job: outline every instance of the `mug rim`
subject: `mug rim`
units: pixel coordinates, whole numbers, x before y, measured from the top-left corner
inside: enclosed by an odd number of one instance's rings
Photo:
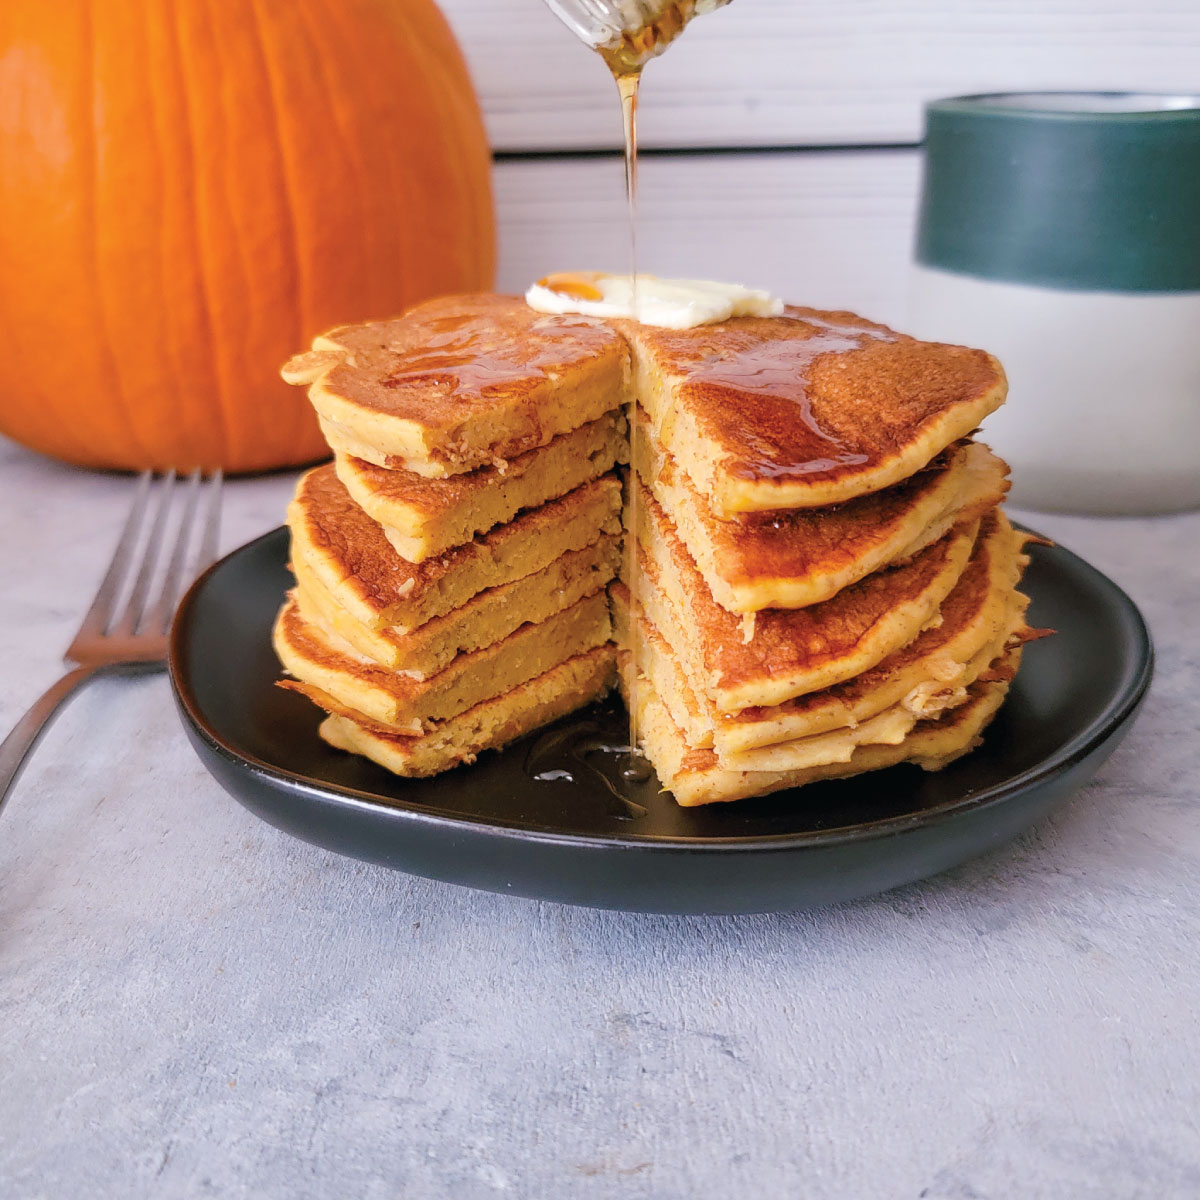
[[[1157,92],[1144,90],[1100,89],[1036,89],[969,94],[933,100],[926,103],[927,113],[950,113],[1021,119],[1122,122],[1137,121],[1184,121],[1200,119],[1200,94],[1182,90]],[[1054,101],[1083,101],[1087,99],[1110,101],[1142,102],[1138,107],[1120,108],[1055,106]]]
[[[917,228],[917,258],[926,265],[978,276],[1059,288],[1127,292],[1200,291],[1200,241],[1195,234],[1200,203],[1200,100],[1185,92],[1024,90],[959,97],[931,103],[925,112],[923,189]]]

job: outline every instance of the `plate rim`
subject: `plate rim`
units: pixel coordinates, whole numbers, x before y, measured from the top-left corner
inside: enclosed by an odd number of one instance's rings
[[[406,800],[383,801],[378,793],[326,783],[264,761],[227,743],[206,720],[182,668],[187,630],[196,604],[210,580],[237,557],[252,552],[264,542],[289,536],[286,524],[278,526],[226,553],[193,581],[177,608],[169,636],[168,675],[178,708],[190,733],[231,766],[257,776],[272,787],[308,800],[366,812],[392,820],[510,841],[603,850],[690,854],[779,853],[874,841],[950,821],[962,815],[1002,803],[1083,762],[1136,714],[1154,678],[1155,652],[1149,627],[1137,604],[1115,581],[1074,552],[1018,522],[1013,523],[1059,553],[1068,556],[1097,578],[1129,620],[1137,642],[1130,675],[1098,717],[1047,758],[1009,779],[946,803],[873,822],[798,833],[716,837],[657,834],[573,834],[516,821],[442,812]]]

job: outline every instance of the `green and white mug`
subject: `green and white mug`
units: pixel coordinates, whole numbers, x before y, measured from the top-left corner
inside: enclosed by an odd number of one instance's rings
[[[1013,466],[1013,502],[1042,510],[1105,513],[1155,512],[1200,507],[1200,96],[1052,92],[970,96],[932,102],[926,109],[925,166],[913,275],[909,326],[918,337],[982,346],[998,356],[1010,377],[1010,401],[985,423],[985,437]]]

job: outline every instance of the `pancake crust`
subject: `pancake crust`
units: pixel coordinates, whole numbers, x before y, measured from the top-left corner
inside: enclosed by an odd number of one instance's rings
[[[663,785],[684,808],[757,796],[826,779],[844,777],[908,762],[929,770],[939,770],[971,750],[982,741],[982,732],[995,715],[1008,691],[1009,681],[1019,665],[1020,647],[1007,652],[991,678],[982,678],[970,687],[966,702],[934,720],[920,722],[900,743],[864,745],[855,749],[848,761],[784,771],[733,771],[722,767],[714,751],[690,748],[653,689],[643,680],[638,689],[641,720],[647,751]]]
[[[714,745],[714,727],[718,721],[711,702],[693,688],[692,675],[684,667],[674,646],[663,635],[640,604],[638,620],[634,621],[632,596],[626,583],[618,579],[608,586],[615,641],[619,651],[621,672],[628,673],[633,659],[632,651],[636,636],[637,664],[639,674],[645,676],[690,747],[709,748]],[[667,604],[661,599],[655,611],[660,617]],[[639,597],[646,600],[644,586]]]
[[[275,650],[286,670],[297,679],[318,688],[365,717],[404,733],[420,734],[435,723],[455,716],[481,701],[502,694],[569,658],[609,641],[611,627],[605,596],[602,592],[582,600],[539,624],[526,624],[502,641],[456,658],[442,671],[423,681],[392,672],[354,652],[347,643],[304,620],[293,596],[282,607],[272,636]]]
[[[887,565],[913,555],[945,534],[953,525],[977,519],[1001,502],[1008,489],[1007,466],[982,444],[962,443],[947,450],[925,469],[891,488],[826,509],[797,509],[719,519],[653,437],[644,416],[636,423],[634,457],[640,477],[670,517],[718,604],[734,613],[747,613],[769,608],[800,608],[826,600],[845,587]]]
[[[947,690],[938,707],[927,712],[898,703],[881,709],[862,721],[826,729],[801,737],[735,754],[716,753],[718,765],[724,770],[740,772],[791,771],[848,762],[859,747],[867,745],[899,745],[922,718],[932,718],[965,702],[967,697],[966,687]],[[683,724],[676,716],[679,704],[673,705],[654,681],[656,663],[651,663],[652,670],[645,673],[656,696],[680,732],[686,736],[689,719],[696,714],[686,714]],[[620,670],[627,675],[632,668],[630,654],[619,652]],[[994,656],[983,659],[971,682],[991,666]],[[712,744],[697,743],[688,738],[691,749],[708,749]],[[652,627],[644,619],[639,630],[643,638]],[[638,644],[646,649],[647,641]],[[628,678],[623,686],[628,691]]]
[[[460,607],[479,592],[517,580],[545,568],[565,554],[620,531],[621,484],[615,476],[607,474],[439,556],[415,564],[399,556],[377,523],[352,501],[330,463],[304,474],[288,511],[293,563],[301,562],[353,618],[374,631],[389,627],[401,634]]]
[[[310,623],[345,640],[358,653],[391,670],[425,679],[446,668],[458,654],[472,652],[506,638],[524,623],[540,623],[583,598],[601,591],[616,572],[621,560],[620,541],[616,535],[604,535],[590,546],[565,554],[541,570],[513,582],[482,591],[460,607],[404,633],[392,629],[372,630],[349,614],[298,557],[292,561],[297,581],[296,598],[302,616]]]
[[[780,318],[741,317],[680,332],[621,322],[634,350],[637,397],[650,416],[657,438],[721,518],[744,512],[829,505],[882,489],[912,475],[950,444],[965,436],[1004,401],[1007,383],[998,361],[984,351],[916,340],[848,313],[789,307]]]
[[[1014,640],[1028,636],[1023,616],[1029,600],[1015,589],[1025,559],[1020,550],[1025,536],[1015,533],[1000,513],[987,518],[966,570],[940,608],[940,619],[907,645],[853,679],[775,706],[751,708],[723,718],[709,699],[695,689],[686,664],[675,647],[687,640],[662,596],[647,598],[663,630],[644,611],[638,624],[639,664],[675,723],[694,748],[714,747],[722,765],[736,770],[799,766],[801,755],[812,749],[814,738],[832,731],[856,730],[890,709],[898,708],[888,727],[903,733],[920,719],[965,701],[966,690]],[[630,645],[629,590],[618,581],[609,586],[619,644]]]
[[[1028,558],[1021,552],[1026,536],[1013,530],[1004,514],[997,510],[984,519],[969,565],[941,606],[938,620],[905,646],[862,673],[831,688],[799,697],[774,708],[750,708],[717,721],[714,742],[720,755],[729,756],[871,718],[888,705],[903,704],[925,716],[975,680],[1011,641],[1028,636],[1025,620],[1028,598],[1015,589]]]
[[[536,313],[519,297],[485,294],[445,297],[416,306],[397,319],[337,328],[314,339],[313,349],[290,360],[281,371],[287,382],[306,386],[332,448],[388,468],[407,470],[431,478],[440,478],[520,455],[599,417],[622,402],[629,374],[629,352],[623,338],[603,321],[579,316],[552,316]]]
[[[373,723],[341,705],[329,695],[307,685],[285,680],[282,685],[301,692],[331,714],[320,726],[320,736],[332,746],[367,757],[397,775],[413,777],[430,776],[472,761],[484,750],[498,748],[601,697],[613,683],[615,653],[609,644],[573,657],[500,696],[484,701],[419,736],[408,736]]]
[[[957,528],[903,565],[876,572],[821,604],[795,610],[772,609],[743,618],[753,623],[749,638],[740,619],[717,604],[666,514],[644,487],[639,487],[639,563],[649,584],[643,586],[648,606],[656,589],[671,603],[678,625],[688,633],[689,646],[683,655],[693,663],[693,676],[720,713],[733,713],[752,706],[772,706],[859,675],[910,641],[936,617],[941,604],[965,570],[976,537],[977,523]]]
[[[445,479],[425,479],[409,471],[385,469],[357,458],[336,457],[335,470],[353,501],[382,526],[389,541],[401,556],[416,564],[466,542],[515,516],[519,512],[560,496],[611,469],[625,450],[625,421],[619,414],[611,414],[563,435],[547,445],[513,459],[503,468],[487,467]]]

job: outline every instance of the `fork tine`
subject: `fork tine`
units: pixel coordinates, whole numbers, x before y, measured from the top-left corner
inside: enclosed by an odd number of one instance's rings
[[[217,469],[209,479],[209,493],[207,513],[202,539],[195,570],[197,574],[208,568],[216,560],[219,543],[221,507],[223,484],[223,470]]]
[[[202,471],[198,468],[188,476],[183,510],[176,532],[174,544],[160,591],[153,608],[145,620],[145,626],[149,632],[163,631],[169,626],[185,568],[196,506],[202,479]]]
[[[159,501],[132,591],[118,623],[112,632],[120,636],[128,636],[133,634],[141,618],[156,564],[170,507],[176,474],[175,469],[170,469],[163,475],[159,490]]]
[[[134,499],[107,571],[98,589],[92,604],[81,623],[77,637],[102,634],[110,622],[113,607],[126,573],[141,525],[153,472],[146,470],[139,477]]]

